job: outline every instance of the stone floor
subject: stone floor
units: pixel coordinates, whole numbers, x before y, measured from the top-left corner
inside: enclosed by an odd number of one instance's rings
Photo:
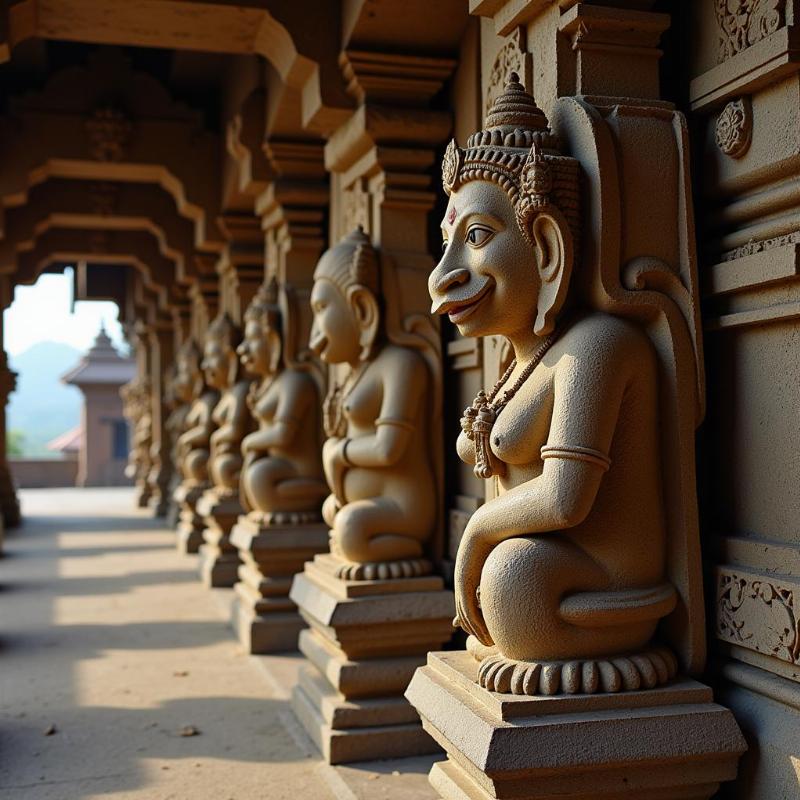
[[[323,764],[290,712],[287,700],[299,662],[297,656],[253,657],[243,653],[223,618],[226,590],[208,591],[197,582],[194,559],[176,553],[173,535],[145,512],[134,510],[131,490],[23,490],[21,497],[26,524],[8,536],[0,566],[0,797],[24,800],[84,800],[109,797],[155,800],[330,800],[378,799],[427,800],[436,797],[425,779],[433,759],[412,759],[335,767]]]

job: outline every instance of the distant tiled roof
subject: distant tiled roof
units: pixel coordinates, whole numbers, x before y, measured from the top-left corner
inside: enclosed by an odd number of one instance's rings
[[[52,451],[69,452],[76,452],[80,450],[81,442],[83,435],[83,430],[81,424],[48,442],[46,446],[48,450]]]
[[[102,326],[93,346],[84,356],[78,364],[61,377],[61,382],[78,386],[92,384],[98,384],[121,385],[128,382],[134,378],[136,373],[135,360],[121,357],[112,344]]]

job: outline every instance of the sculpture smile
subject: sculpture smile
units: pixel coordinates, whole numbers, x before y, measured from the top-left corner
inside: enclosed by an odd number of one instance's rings
[[[441,314],[447,313],[451,322],[455,324],[459,324],[465,320],[475,312],[480,304],[490,293],[494,286],[494,282],[488,279],[479,290],[467,298],[447,301],[440,306],[435,312]]]

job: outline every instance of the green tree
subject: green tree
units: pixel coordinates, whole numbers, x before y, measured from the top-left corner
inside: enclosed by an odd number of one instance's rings
[[[25,436],[21,431],[15,430],[11,430],[7,432],[6,441],[7,455],[10,457],[20,457],[24,455],[25,447]]]

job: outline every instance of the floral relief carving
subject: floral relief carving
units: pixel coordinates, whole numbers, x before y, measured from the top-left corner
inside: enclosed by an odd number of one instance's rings
[[[112,107],[103,107],[95,110],[91,118],[86,121],[85,126],[89,141],[89,152],[95,160],[103,162],[117,162],[122,161],[126,154],[133,128],[132,123],[124,113]]]
[[[715,134],[716,142],[721,151],[732,158],[742,158],[750,147],[752,137],[752,112],[749,98],[740,98],[727,103],[717,119]]]
[[[517,29],[499,51],[492,65],[487,83],[484,107],[484,116],[488,115],[495,101],[503,92],[508,75],[513,72],[519,75],[523,84],[527,89],[531,89],[528,80],[528,63],[531,59],[531,55],[525,52],[524,41],[524,35],[522,29]]]
[[[783,585],[779,580],[766,580],[760,577],[740,574],[720,569],[718,576],[717,599],[717,632],[718,638],[779,659],[791,663],[800,663],[800,624],[795,612],[794,589]]]
[[[371,231],[370,218],[370,196],[360,179],[342,193],[342,230],[348,232],[360,227],[366,232]]]
[[[785,14],[785,0],[714,0],[717,19],[720,30],[718,61],[721,63],[775,32],[784,24]]]

